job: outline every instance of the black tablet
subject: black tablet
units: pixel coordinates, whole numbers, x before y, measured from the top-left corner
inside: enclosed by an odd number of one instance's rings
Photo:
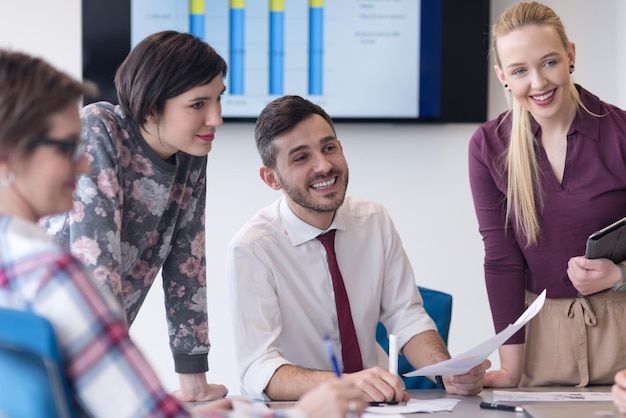
[[[586,250],[585,255],[588,259],[605,258],[611,259],[614,263],[618,263],[626,259],[626,217],[625,217],[597,231],[588,237],[586,244]]]

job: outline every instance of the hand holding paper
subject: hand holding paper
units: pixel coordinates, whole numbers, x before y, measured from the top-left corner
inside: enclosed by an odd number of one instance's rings
[[[405,377],[420,376],[449,375],[459,375],[464,374],[474,367],[482,363],[492,353],[536,315],[541,309],[545,301],[546,291],[544,290],[519,318],[512,324],[491,338],[471,349],[463,353],[448,360],[427,366],[415,371],[403,374]]]

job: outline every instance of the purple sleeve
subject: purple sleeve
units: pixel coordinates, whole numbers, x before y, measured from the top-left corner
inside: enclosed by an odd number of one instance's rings
[[[483,239],[485,252],[484,265],[485,279],[495,330],[499,332],[515,321],[525,309],[525,279],[526,263],[510,223],[505,224],[506,202],[506,184],[505,173],[497,169],[497,164],[505,151],[502,141],[498,142],[496,125],[489,122],[478,129],[471,139],[469,147],[469,175],[472,194],[480,232]],[[523,343],[525,337],[522,330],[509,339],[507,343]]]

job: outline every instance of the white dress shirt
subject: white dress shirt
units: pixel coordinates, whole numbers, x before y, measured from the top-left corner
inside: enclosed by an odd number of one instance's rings
[[[243,393],[260,398],[276,369],[285,364],[320,370],[333,370],[323,341],[326,334],[334,341],[340,369],[343,364],[332,280],[328,267],[326,250],[316,237],[325,232],[300,220],[290,209],[282,197],[257,213],[231,240],[227,258],[227,275],[229,282],[234,325],[235,347]],[[338,210],[329,230],[336,229],[335,247],[339,266],[344,280],[365,368],[377,366],[387,367],[387,356],[376,341],[376,325],[381,320],[389,332],[397,335],[400,348],[414,336],[428,330],[436,330],[436,326],[425,311],[414,279],[414,275],[398,234],[385,208],[379,204],[348,197]]]

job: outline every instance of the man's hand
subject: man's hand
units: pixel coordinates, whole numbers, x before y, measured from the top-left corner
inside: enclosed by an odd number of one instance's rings
[[[446,376],[443,377],[445,387],[447,392],[452,394],[467,395],[475,395],[481,392],[484,385],[485,373],[488,368],[491,367],[491,363],[488,359],[471,369],[468,373],[462,375]]]
[[[358,372],[343,375],[342,379],[348,380],[354,383],[357,387],[363,391],[370,401],[375,401],[379,402],[386,401],[409,401],[410,395],[404,391],[404,385],[402,380],[397,376],[390,373],[386,370],[379,367],[375,367]]]

